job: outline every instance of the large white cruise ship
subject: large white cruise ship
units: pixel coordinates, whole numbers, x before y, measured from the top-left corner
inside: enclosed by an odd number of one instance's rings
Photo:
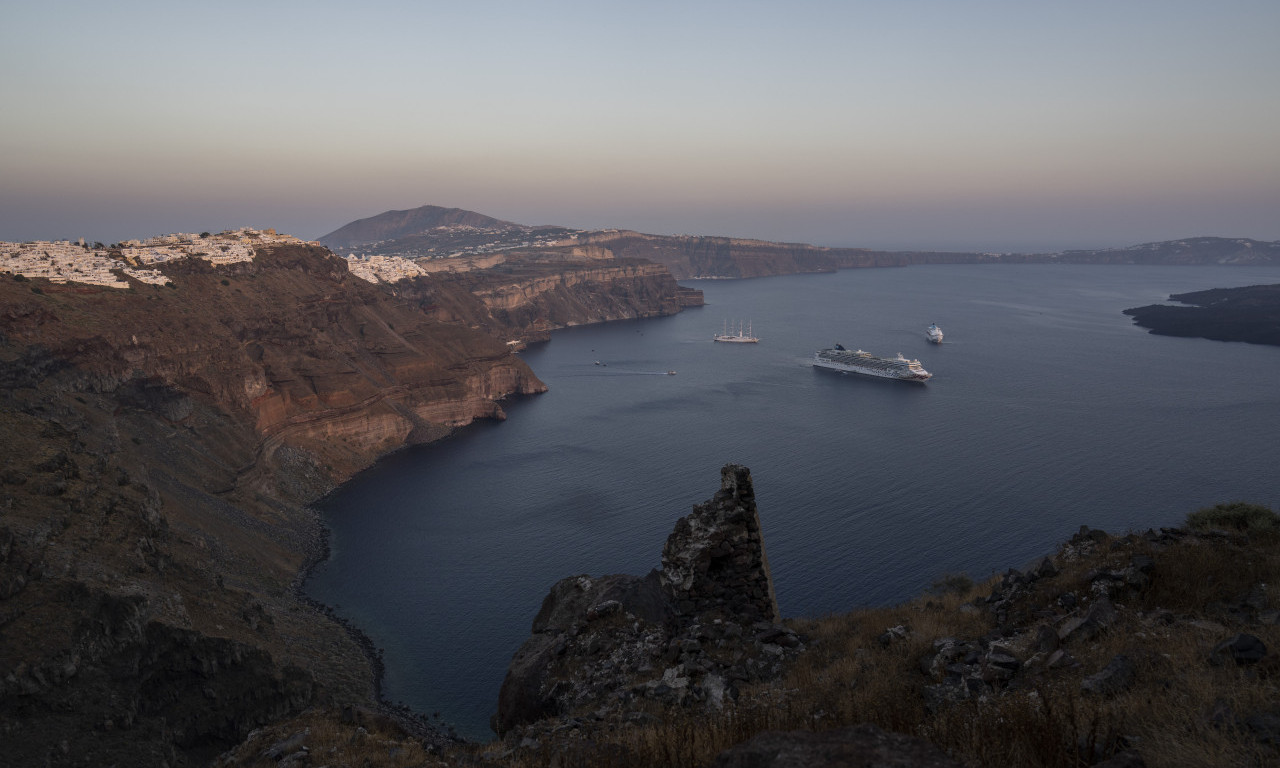
[[[812,364],[816,367],[892,379],[923,382],[933,376],[921,366],[918,360],[905,358],[899,353],[896,358],[883,358],[874,356],[861,350],[850,351],[838,344],[834,348],[824,349],[816,353]]]

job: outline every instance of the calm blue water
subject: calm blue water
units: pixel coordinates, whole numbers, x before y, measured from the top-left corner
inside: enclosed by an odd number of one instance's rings
[[[1119,312],[1187,290],[1280,282],[1277,269],[959,265],[869,270],[742,281],[701,281],[708,305],[673,317],[565,330],[523,355],[551,391],[507,404],[509,421],[476,425],[444,442],[395,454],[336,491],[322,506],[332,529],[333,558],[317,570],[306,589],[361,626],[386,653],[386,695],[454,724],[463,735],[484,739],[505,669],[551,584],[568,574],[645,573],[658,565],[661,547],[675,520],[715,492],[723,463],[740,462],[751,468],[780,606],[786,616],[813,615],[912,598],[946,572],[983,577],[1051,551],[1083,524],[1115,531],[1179,524],[1189,510],[1238,498],[1280,508],[1276,430],[1280,423],[1280,348],[1148,335]],[[925,386],[813,370],[812,351],[838,342],[879,354],[916,356],[935,377]],[[759,345],[714,344],[709,337],[739,318],[752,320]],[[942,346],[927,344],[923,331],[933,321],[947,334]]]

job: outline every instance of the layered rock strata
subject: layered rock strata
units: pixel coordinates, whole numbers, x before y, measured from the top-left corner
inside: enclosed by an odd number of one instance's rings
[[[663,550],[663,569],[643,577],[616,575],[594,578],[585,575],[565,578],[553,586],[533,623],[531,636],[515,654],[503,684],[493,725],[500,734],[551,716],[593,709],[627,722],[644,719],[643,704],[718,708],[737,695],[737,684],[770,678],[780,672],[785,661],[803,650],[803,640],[779,621],[749,470],[736,464],[723,467],[721,489],[714,497],[678,521]]]

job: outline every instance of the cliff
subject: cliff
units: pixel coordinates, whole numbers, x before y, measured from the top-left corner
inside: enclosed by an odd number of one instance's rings
[[[300,505],[399,445],[435,439],[476,418],[502,418],[500,399],[545,388],[499,339],[464,326],[439,321],[416,305],[350,276],[343,262],[322,249],[299,246],[263,251],[253,261],[216,268],[196,259],[162,265],[173,286],[134,284],[130,290],[0,280],[0,399],[5,470],[0,484],[0,725],[7,736],[2,765],[126,762],[144,766],[209,757],[261,724],[319,702],[371,700],[372,675],[365,656],[341,627],[298,601],[292,587],[301,568],[322,551],[318,521]]]
[[[0,728],[7,738],[0,765],[126,763],[133,765],[198,764],[240,740],[252,729],[311,707],[374,706],[376,675],[366,642],[299,597],[300,574],[326,551],[319,520],[302,505],[400,445],[436,440],[477,418],[503,418],[502,399],[546,390],[506,341],[544,337],[552,327],[676,312],[689,298],[657,264],[616,262],[606,254],[570,253],[536,263],[505,256],[499,268],[427,275],[389,285],[370,284],[349,274],[346,261],[319,247],[294,244],[260,248],[253,259],[217,266],[193,257],[158,264],[169,285],[131,282],[126,289],[13,277],[0,278],[0,449],[5,465],[0,485]],[[437,743],[444,739],[402,712],[398,721]]]
[[[993,260],[989,255],[970,253],[890,252],[856,248],[831,248],[795,243],[780,243],[738,238],[703,236],[665,236],[644,234],[623,230],[582,233],[579,242],[608,249],[620,258],[641,258],[665,265],[676,279],[711,278],[748,278],[787,274],[832,272],[844,268],[898,266],[928,263],[978,263]]]

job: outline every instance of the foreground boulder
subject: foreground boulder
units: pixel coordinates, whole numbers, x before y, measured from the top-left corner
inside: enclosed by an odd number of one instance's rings
[[[624,575],[567,577],[553,586],[533,623],[532,634],[514,656],[501,689],[492,727],[500,734],[541,719],[590,709],[601,717],[644,718],[629,705],[644,698],[666,705],[720,707],[726,698],[737,697],[737,684],[778,675],[785,660],[803,650],[803,640],[780,622],[749,470],[741,465],[726,465],[721,472],[721,488],[713,497],[679,520],[663,549],[662,568],[642,577]]]

